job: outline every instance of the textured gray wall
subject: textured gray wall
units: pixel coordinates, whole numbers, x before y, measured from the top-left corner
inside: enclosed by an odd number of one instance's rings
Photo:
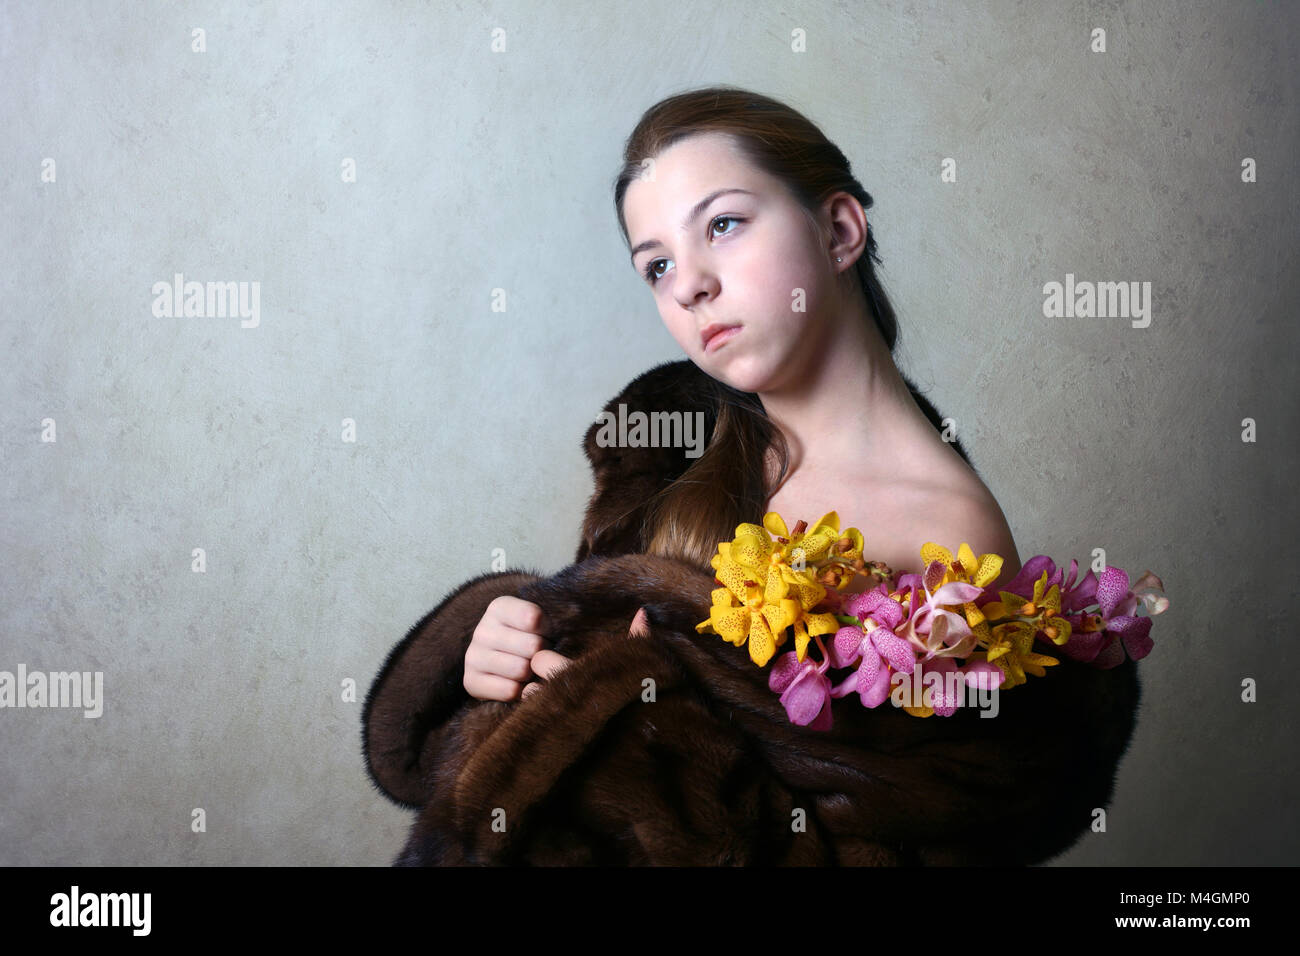
[[[1161,573],[1174,603],[1142,668],[1146,702],[1104,834],[1089,835],[1058,863],[1297,863],[1294,673],[1296,403],[1297,5],[1289,3],[811,3],[180,4],[25,2],[0,6],[0,163],[3,212],[0,575],[0,669],[103,671],[105,712],[0,709],[0,863],[50,864],[387,864],[412,819],[371,790],[359,757],[359,703],[389,647],[450,588],[487,567],[497,546],[511,564],[557,570],[569,560],[590,484],[579,440],[599,406],[639,370],[680,355],[625,257],[610,200],[621,145],[641,111],[665,94],[717,81],[755,88],[805,110],[844,150],[877,203],[872,214],[903,331],[898,361],[958,428],[1009,519],[1022,554],[1087,559],[1096,546],[1123,568]],[[1042,286],[1069,273],[1080,279],[1150,281],[1154,308],[1147,329],[1121,318],[1045,319]],[[259,282],[261,320],[154,316],[152,285],[185,279]],[[1239,702],[1242,678],[1258,680],[1258,703]],[[1106,29],[1107,53],[1089,52],[1091,28]],[[957,183],[940,181],[943,158],[957,161]],[[206,810],[207,832],[191,833],[193,808]],[[1242,419],[1257,421],[1258,442],[1242,442]],[[1243,158],[1256,160],[1258,182],[1242,182]],[[791,31],[806,30],[807,52],[791,51]],[[192,28],[206,30],[206,53],[192,50]],[[356,442],[341,440],[342,419],[356,420]],[[496,288],[507,290],[508,312],[491,310]],[[340,699],[345,679],[357,681],[357,702]]]

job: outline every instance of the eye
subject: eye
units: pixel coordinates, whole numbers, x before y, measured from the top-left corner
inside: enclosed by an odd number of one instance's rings
[[[721,233],[714,232],[713,226],[720,222],[740,223],[746,220],[740,217],[728,215],[722,215],[712,219],[709,225],[710,238],[731,233],[735,229],[729,229]],[[655,286],[663,274],[655,271],[656,263],[672,261],[665,259],[654,259],[647,263],[643,276],[650,285]]]
[[[740,220],[734,216],[724,215],[715,218],[710,224],[710,227],[719,222],[727,221],[728,222],[739,222]],[[711,232],[711,235],[717,235],[717,234]]]

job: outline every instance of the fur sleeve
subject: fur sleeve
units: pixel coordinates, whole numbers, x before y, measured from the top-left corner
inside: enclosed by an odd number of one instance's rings
[[[461,709],[479,704],[463,687],[464,657],[475,628],[489,604],[500,595],[512,595],[541,576],[530,571],[515,571],[482,574],[460,585],[409,630],[405,637],[390,651],[367,696],[362,715],[362,745],[367,771],[374,784],[395,803],[411,808],[422,806],[430,794],[431,776],[441,758],[447,724]]]
[[[627,865],[682,866],[719,865],[818,865],[836,861],[870,865],[898,864],[898,854],[870,839],[838,838],[820,823],[815,807],[822,797],[798,790],[782,780],[727,709],[716,707],[670,650],[654,638],[610,634],[547,682],[544,690],[517,704],[488,703],[458,721],[451,756],[397,863],[404,866],[525,865],[556,866]],[[808,826],[796,830],[790,823],[801,808]]]

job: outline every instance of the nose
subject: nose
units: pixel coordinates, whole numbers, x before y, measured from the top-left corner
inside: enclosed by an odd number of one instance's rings
[[[717,295],[719,285],[716,275],[705,266],[683,266],[679,261],[674,267],[678,273],[673,288],[674,296],[682,307],[689,310],[699,302],[711,299]]]

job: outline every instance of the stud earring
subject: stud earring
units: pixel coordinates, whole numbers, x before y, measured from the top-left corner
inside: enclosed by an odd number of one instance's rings
[[[836,262],[841,262],[842,260],[842,258],[840,257],[836,257]]]

